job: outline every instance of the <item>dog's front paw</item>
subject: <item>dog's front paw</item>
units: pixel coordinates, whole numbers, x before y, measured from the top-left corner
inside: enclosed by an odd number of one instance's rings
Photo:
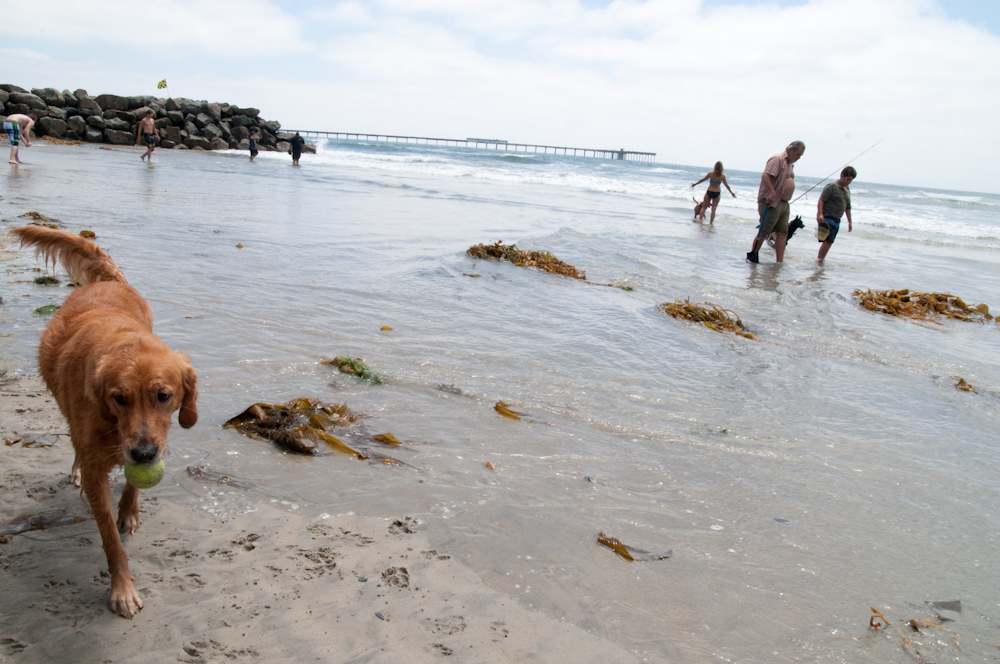
[[[120,510],[117,522],[117,526],[120,533],[125,534],[132,534],[138,530],[140,525],[138,510],[137,509],[133,511]]]
[[[130,618],[143,607],[142,599],[135,589],[131,580],[126,580],[121,582],[113,582],[111,591],[110,604],[111,610],[125,618]]]
[[[70,477],[72,484],[78,487],[82,486],[82,476],[81,469],[79,465],[75,463],[72,469]]]

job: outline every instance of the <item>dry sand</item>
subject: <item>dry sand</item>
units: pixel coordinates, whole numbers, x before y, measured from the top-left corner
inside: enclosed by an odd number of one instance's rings
[[[386,662],[460,661],[465,662],[636,662],[633,654],[576,626],[547,617],[484,585],[470,569],[428,544],[427,533],[436,527],[399,514],[376,518],[347,515],[312,515],[281,509],[262,498],[255,511],[223,520],[194,505],[164,499],[155,488],[141,492],[142,527],[124,541],[144,607],[131,621],[115,615],[108,608],[109,577],[100,537],[92,520],[0,538],[0,618],[0,662],[211,662],[215,661]],[[0,490],[0,525],[22,516],[57,512],[89,518],[91,511],[67,477],[74,457],[65,422],[38,375],[11,375],[0,358]],[[9,349],[10,337],[0,339],[0,357]],[[0,237],[0,252],[9,251],[9,237]]]

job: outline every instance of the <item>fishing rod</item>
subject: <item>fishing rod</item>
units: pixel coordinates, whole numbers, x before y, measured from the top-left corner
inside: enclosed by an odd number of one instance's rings
[[[789,204],[793,204],[807,194],[812,190],[827,180],[835,174],[856,160],[885,140],[886,139],[880,139],[880,140],[833,172],[822,180],[818,182],[804,192]]]

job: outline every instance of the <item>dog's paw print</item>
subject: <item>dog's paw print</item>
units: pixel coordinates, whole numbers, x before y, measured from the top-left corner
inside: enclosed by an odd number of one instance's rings
[[[431,647],[435,649],[444,656],[450,656],[453,654],[453,650],[442,644],[431,644]]]
[[[407,588],[409,585],[409,577],[408,570],[404,567],[390,567],[382,573],[381,577],[384,583],[389,586],[397,586],[401,588]]]
[[[401,519],[395,519],[389,528],[390,533],[397,534],[412,534],[417,532],[419,523],[417,519],[408,516]]]
[[[352,541],[357,547],[363,547],[374,542],[374,539],[361,534],[346,530],[341,527],[340,533],[337,537],[340,539],[346,539]]]
[[[428,629],[432,631],[448,635],[452,635],[464,631],[466,624],[463,616],[450,616],[445,618],[432,619],[430,618],[426,619]]]
[[[250,533],[244,537],[241,537],[231,542],[234,546],[241,547],[246,551],[251,551],[255,549],[257,545],[253,544],[262,536],[254,533]]]
[[[22,643],[15,639],[11,638],[0,638],[0,648],[2,648],[6,655],[15,655],[28,648],[27,644]]]

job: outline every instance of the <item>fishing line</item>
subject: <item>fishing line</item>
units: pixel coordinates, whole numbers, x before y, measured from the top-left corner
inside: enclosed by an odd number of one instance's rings
[[[789,204],[789,205],[793,204],[807,194],[813,189],[815,188],[843,169],[885,140],[886,139],[880,139],[880,140],[864,151],[827,176],[822,180],[818,182],[804,192]]]

